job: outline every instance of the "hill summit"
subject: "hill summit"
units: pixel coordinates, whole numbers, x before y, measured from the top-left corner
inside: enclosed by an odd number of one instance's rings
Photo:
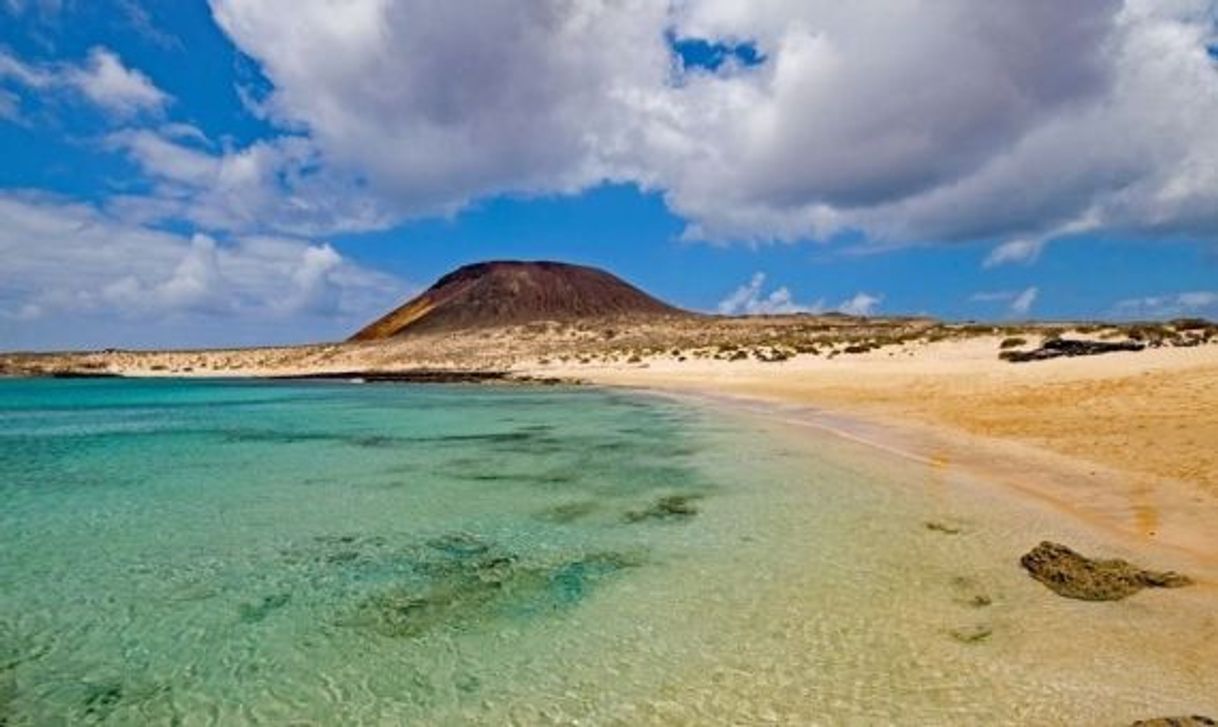
[[[647,294],[608,272],[592,267],[549,261],[489,261],[464,266],[442,277],[424,292],[357,332],[350,340],[357,341],[379,340],[409,333],[454,331],[474,328],[513,325],[542,320],[566,321],[597,317],[641,315],[650,316],[680,314],[684,312]]]

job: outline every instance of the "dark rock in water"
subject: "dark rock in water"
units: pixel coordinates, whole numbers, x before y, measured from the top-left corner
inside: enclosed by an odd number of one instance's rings
[[[984,594],[976,594],[968,602],[969,605],[975,608],[982,608],[990,606],[993,602],[991,598]]]
[[[89,721],[105,721],[124,698],[122,685],[116,683],[86,684],[83,705],[83,713]]]
[[[962,643],[969,644],[975,644],[986,640],[991,636],[993,632],[992,628],[987,625],[974,625],[953,629],[949,633],[954,639]]]
[[[592,514],[598,509],[598,503],[591,501],[577,502],[562,503],[543,510],[537,516],[540,520],[560,524],[569,523]]]
[[[238,613],[241,621],[247,623],[255,623],[263,621],[270,613],[286,605],[290,599],[290,595],[285,593],[266,596],[254,603],[243,603],[238,606]]]
[[[984,608],[993,604],[993,598],[981,591],[980,587],[974,578],[966,576],[955,576],[951,580],[952,587],[960,592],[959,597],[955,599],[957,603],[973,608]]]
[[[1214,719],[1205,716],[1195,715],[1189,716],[1164,717],[1145,720],[1139,720],[1132,723],[1131,727],[1190,727],[1213,726],[1218,724]]]
[[[1189,577],[1173,572],[1157,572],[1140,569],[1122,560],[1095,560],[1087,558],[1060,544],[1044,541],[1021,558],[1020,563],[1033,577],[1061,596],[1083,600],[1097,601],[1120,600],[1148,587],[1171,588],[1186,586],[1192,583]]]
[[[1000,358],[1015,363],[1045,360],[1060,357],[1090,356],[1116,352],[1135,352],[1144,350],[1145,345],[1132,340],[1119,342],[1101,341],[1091,341],[1068,339],[1051,339],[1044,342],[1040,348],[1025,352],[1017,351],[1002,351]]]
[[[417,564],[423,580],[407,581],[367,598],[357,606],[349,625],[370,629],[388,637],[417,637],[439,629],[465,629],[491,625],[505,617],[527,617],[545,614],[573,606],[583,599],[597,584],[621,570],[640,565],[641,559],[618,553],[593,553],[554,563],[525,563],[516,555],[485,546],[485,550],[464,547],[462,537],[456,536],[456,547],[438,548],[443,558]]]
[[[958,534],[962,532],[962,528],[958,526],[947,523],[936,521],[928,521],[924,523],[926,529],[932,531],[952,535]]]
[[[701,497],[696,495],[669,495],[661,498],[645,509],[631,511],[626,514],[626,520],[631,523],[652,520],[670,521],[688,519],[697,514],[698,508],[692,503]]]
[[[472,534],[464,533],[451,533],[428,541],[428,546],[450,556],[462,558],[484,554],[489,550],[489,546]]]

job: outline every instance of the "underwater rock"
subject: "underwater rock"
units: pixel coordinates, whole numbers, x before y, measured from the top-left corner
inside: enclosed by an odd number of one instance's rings
[[[1190,585],[1193,581],[1186,576],[1172,572],[1159,572],[1140,569],[1123,560],[1116,559],[1108,560],[1089,559],[1060,544],[1044,541],[1022,557],[1020,563],[1032,577],[1063,597],[1094,601],[1121,600],[1147,587],[1172,588]]]
[[[466,629],[493,623],[498,618],[549,613],[578,603],[602,580],[623,569],[640,565],[639,559],[616,553],[597,553],[552,564],[525,564],[512,553],[496,553],[488,547],[487,551],[462,557],[457,556],[419,568],[427,577],[423,582],[398,585],[368,598],[358,605],[349,625],[367,628],[389,637],[417,637],[442,628]]]
[[[561,524],[569,523],[590,515],[598,509],[597,503],[589,501],[573,502],[559,504],[546,509],[537,514],[537,518],[544,521]]]
[[[105,721],[123,699],[124,695],[122,685],[114,682],[108,682],[99,684],[87,684],[82,705],[84,714],[91,721]]]
[[[1195,715],[1189,716],[1164,717],[1145,720],[1139,720],[1132,723],[1131,727],[1190,727],[1213,726],[1218,724],[1214,719],[1205,716]]]
[[[238,606],[238,614],[241,621],[245,623],[255,623],[263,621],[270,613],[286,605],[290,599],[290,594],[282,593],[265,596],[255,603],[243,603]]]
[[[457,557],[468,557],[485,553],[490,549],[488,545],[470,533],[450,533],[427,541],[428,546],[446,555]]]
[[[986,640],[992,635],[993,629],[987,625],[980,624],[952,629],[948,632],[954,639],[962,643],[969,644],[975,644]]]
[[[692,503],[701,497],[697,495],[669,495],[661,498],[644,510],[633,510],[626,513],[625,519],[629,522],[634,523],[652,520],[668,521],[677,520],[684,520],[692,517],[698,513],[698,508]]]
[[[938,521],[926,521],[924,525],[927,530],[952,535],[958,534],[962,532],[962,528],[956,525]]]
[[[993,601],[991,597],[981,591],[981,587],[974,578],[967,576],[954,576],[951,581],[953,588],[960,592],[960,596],[955,599],[957,603],[974,608],[984,608],[992,605]]]

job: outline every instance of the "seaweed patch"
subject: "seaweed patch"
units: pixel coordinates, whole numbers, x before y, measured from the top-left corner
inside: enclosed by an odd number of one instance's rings
[[[513,553],[499,550],[461,533],[429,541],[428,548],[436,555],[431,559],[423,559],[416,569],[423,578],[405,580],[365,598],[356,605],[346,624],[391,637],[417,637],[439,629],[463,630],[489,625],[505,617],[532,617],[571,607],[583,600],[600,583],[622,570],[640,565],[643,559],[618,553],[592,553],[551,563],[525,561]]]
[[[589,500],[563,503],[549,507],[536,514],[537,519],[547,522],[559,524],[570,523],[590,515],[597,511],[599,507],[597,503]]]

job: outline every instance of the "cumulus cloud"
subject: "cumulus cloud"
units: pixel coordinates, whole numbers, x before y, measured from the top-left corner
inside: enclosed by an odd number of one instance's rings
[[[88,205],[35,194],[0,193],[0,254],[6,261],[0,272],[0,320],[8,345],[23,339],[37,345],[54,345],[59,328],[46,322],[94,320],[180,326],[176,340],[199,343],[191,327],[202,322],[222,332],[220,340],[242,340],[249,327],[275,331],[274,340],[293,340],[327,331],[340,336],[395,301],[401,293],[401,282],[351,263],[327,244],[282,237],[244,237],[222,243],[204,234],[186,236],[124,223]]]
[[[572,192],[613,175],[607,157],[631,144],[641,103],[666,80],[671,59],[661,33],[667,21],[665,4],[644,0],[574,2],[547,0],[522,4],[511,0],[471,3],[358,1],[340,5],[322,0],[294,2],[290,18],[272,3],[219,0],[212,3],[214,18],[242,49],[257,60],[275,89],[260,107],[281,124],[306,131],[334,166],[357,170],[391,209],[402,215],[452,212],[477,197],[504,192],[529,193]]]
[[[237,148],[218,148],[194,127],[179,124],[153,129],[127,129],[108,136],[107,145],[127,155],[154,182],[152,193],[111,197],[109,207],[117,214],[134,221],[187,220],[203,228],[251,233],[269,228],[277,232],[308,236],[339,230],[350,231],[373,229],[388,226],[390,219],[374,197],[349,192],[355,181],[334,172],[320,173],[321,156],[311,140],[298,136],[283,136]]]
[[[1167,318],[1175,316],[1202,315],[1218,318],[1218,291],[1192,291],[1178,293],[1121,300],[1115,305],[1112,312],[1115,316],[1123,318]]]
[[[290,16],[263,0],[209,0],[214,19],[240,49],[257,62],[271,87],[254,103],[283,134],[239,148],[200,148],[146,129],[119,145],[161,182],[154,195],[122,202],[149,217],[180,215],[209,229],[314,234],[384,227],[412,217],[451,214],[476,200],[502,194],[566,194],[607,181],[630,182],[661,193],[693,238],[748,241],[822,239],[853,230],[882,245],[986,240],[996,246],[986,265],[1034,261],[1049,240],[1082,232],[1214,236],[1218,228],[1218,72],[1207,48],[1215,42],[1215,13],[1210,0],[1031,0],[1015,3],[786,0],[750,4],[724,0],[556,0],[441,3],[430,0],[297,0]],[[0,54],[0,77],[29,88],[67,88],[120,116],[164,107],[169,97],[111,52],[98,47],[80,64],[31,64]],[[686,67],[673,50],[672,40],[755,49],[756,62]],[[13,115],[11,97],[0,112]]]
[[[0,78],[37,91],[70,91],[101,109],[118,117],[130,117],[145,111],[159,111],[170,101],[170,97],[162,91],[144,74],[138,70],[127,67],[117,55],[106,48],[94,47],[82,63],[56,63],[38,64],[26,63],[0,49]]]
[[[663,191],[670,207],[689,222],[688,237],[756,240],[822,238],[843,230],[862,230],[884,243],[972,240],[1000,240],[990,264],[1033,260],[1047,239],[1088,229],[1209,235],[1218,228],[1218,126],[1218,76],[1206,48],[1213,40],[1212,8],[1206,0],[1117,0],[897,3],[785,0],[744,4],[727,0],[686,0],[668,5],[640,0],[541,0],[526,7],[502,0],[477,4],[365,0],[336,7],[325,0],[301,0],[290,19],[259,0],[211,0],[214,17],[240,48],[259,61],[274,87],[263,105],[270,117],[310,138],[329,164],[368,180],[368,193],[392,216],[449,212],[479,197],[501,193],[568,193],[609,178]],[[759,63],[684,68],[673,55],[670,38],[756,47]]]
[[[762,292],[766,276],[763,272],[756,272],[748,283],[741,286],[719,303],[717,307],[718,312],[725,315],[753,314],[779,314],[803,312],[810,312],[812,308],[795,303],[787,286],[779,287],[767,295]]]
[[[882,301],[882,297],[861,292],[851,298],[841,303],[836,309],[840,312],[848,315],[863,316],[869,316],[874,314],[877,310]]]
[[[834,306],[828,305],[823,298],[811,304],[798,304],[789,289],[783,286],[768,293],[763,292],[766,276],[764,272],[756,272],[749,280],[717,304],[717,311],[724,315],[757,315],[803,313],[821,314],[832,310],[850,315],[865,316],[872,315],[882,301],[882,297],[860,292]]]

